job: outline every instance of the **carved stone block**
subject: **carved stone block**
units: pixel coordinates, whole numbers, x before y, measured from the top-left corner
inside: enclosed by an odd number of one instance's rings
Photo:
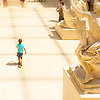
[[[63,68],[63,100],[100,100],[100,94],[95,94],[97,93],[93,94],[84,94],[79,87],[73,78],[69,71],[69,68]]]
[[[69,28],[65,28],[60,25],[60,23],[55,23],[55,30],[61,38],[63,40],[73,39],[71,40],[75,39],[73,40],[77,39],[75,40],[79,39],[78,36],[78,34],[76,30],[74,29]],[[86,33],[87,32],[90,30],[86,29]]]
[[[100,93],[100,79],[95,78],[86,84],[83,84],[83,82],[85,78],[85,72],[81,66],[79,65],[75,66],[72,67],[71,65],[69,68],[69,70],[72,76],[80,88],[84,93]]]

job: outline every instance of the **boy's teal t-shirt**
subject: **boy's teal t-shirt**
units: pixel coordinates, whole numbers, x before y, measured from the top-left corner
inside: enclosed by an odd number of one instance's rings
[[[24,49],[23,51],[24,47],[23,44],[17,44],[17,46],[16,46],[18,49],[18,53],[23,53]]]

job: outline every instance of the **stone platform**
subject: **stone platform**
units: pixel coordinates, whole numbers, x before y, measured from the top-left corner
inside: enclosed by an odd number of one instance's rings
[[[76,30],[74,29],[69,28],[65,28],[61,26],[60,27],[60,23],[55,23],[55,30],[58,34],[62,40],[78,40],[78,35]],[[88,32],[88,29],[86,29],[86,32]]]
[[[100,94],[95,94],[97,93],[91,94],[84,94],[84,92],[82,91],[74,80],[68,68],[67,69],[63,69],[63,100],[100,100]]]
[[[100,79],[97,79],[95,78],[91,81],[86,84],[83,84],[82,82],[85,78],[85,73],[82,67],[78,65],[78,66],[71,67],[70,65],[69,70],[73,78],[74,78],[78,85],[84,93],[100,93]]]

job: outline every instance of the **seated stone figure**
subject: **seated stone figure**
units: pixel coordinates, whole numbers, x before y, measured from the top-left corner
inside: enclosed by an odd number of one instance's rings
[[[74,13],[73,8],[68,9],[64,8],[63,7],[64,20],[65,21],[60,22],[60,24],[62,27],[69,28],[76,28],[74,26],[74,22],[76,19],[77,15]],[[79,10],[85,11],[89,11],[87,9],[86,3],[83,3],[85,2],[81,0],[79,1],[76,0],[75,3],[75,4]]]
[[[84,70],[86,75],[85,76],[85,80],[84,78],[83,83],[88,83],[89,81],[94,79],[95,78],[100,78],[100,16],[94,15],[93,15],[89,12],[79,11],[74,3],[74,2],[75,1],[71,0],[71,4],[73,8],[73,11],[80,17],[86,17],[88,19],[89,27],[88,38],[86,38],[85,25],[86,25],[84,21],[83,20],[79,20],[79,19],[78,17],[74,24],[79,35],[79,37],[80,43],[75,52]]]

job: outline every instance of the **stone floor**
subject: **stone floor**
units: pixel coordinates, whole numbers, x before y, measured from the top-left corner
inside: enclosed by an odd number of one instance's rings
[[[0,8],[0,47],[1,45],[0,52],[0,100],[63,100],[63,67],[67,67],[71,64],[77,64],[78,62],[77,57],[76,57],[74,52],[79,42],[78,40],[61,40],[60,38],[55,31],[55,24],[58,20],[58,14],[56,11],[57,0],[49,0],[46,2],[27,2],[26,8],[21,8],[20,6],[16,7]],[[23,43],[27,51],[27,53],[23,58],[23,66],[22,68],[18,68],[17,64],[16,66],[17,60],[16,54],[17,50],[16,47],[17,43],[17,39],[21,37],[23,39]]]

